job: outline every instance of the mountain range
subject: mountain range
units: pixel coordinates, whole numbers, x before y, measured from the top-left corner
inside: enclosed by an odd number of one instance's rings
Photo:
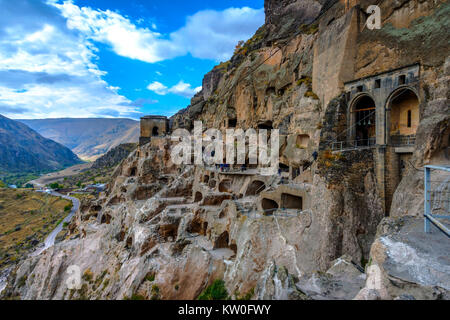
[[[0,173],[33,172],[57,170],[76,164],[81,163],[81,160],[68,148],[56,142],[42,136],[24,124],[0,115]]]
[[[94,160],[113,148],[123,143],[133,143],[138,141],[139,137],[139,122],[131,119],[121,119],[87,118],[82,119],[70,118],[62,118],[60,119],[19,120],[43,136],[60,143],[71,149],[77,155],[84,160]]]

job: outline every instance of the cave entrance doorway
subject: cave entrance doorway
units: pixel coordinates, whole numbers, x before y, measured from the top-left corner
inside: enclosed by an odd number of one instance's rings
[[[195,193],[194,202],[200,202],[203,198],[202,194],[201,192],[197,192]]]
[[[272,121],[268,120],[263,122],[262,122],[257,125],[258,129],[272,130],[273,128]]]
[[[261,204],[262,208],[266,214],[273,214],[273,212],[277,210],[279,207],[277,202],[271,199],[263,198]]]
[[[231,193],[231,187],[232,183],[231,180],[227,179],[221,181],[218,188],[219,190],[219,192]]]
[[[260,192],[264,190],[266,186],[264,182],[257,180],[256,180],[252,182],[248,187],[245,194],[247,196],[252,196],[260,194]]]
[[[303,201],[302,197],[298,196],[290,195],[292,194],[283,193],[281,196],[281,204],[282,208],[287,209],[291,209],[302,210],[303,206]]]
[[[227,231],[224,231],[223,233],[219,235],[219,236],[215,241],[214,245],[214,249],[224,248],[228,248],[229,239],[229,235]]]

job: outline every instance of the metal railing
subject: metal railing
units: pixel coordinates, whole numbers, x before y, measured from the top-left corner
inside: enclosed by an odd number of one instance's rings
[[[391,136],[391,145],[394,146],[411,146],[415,145],[416,140],[416,136],[414,135],[403,136],[401,135],[394,135],[396,136]]]
[[[430,165],[425,166],[424,175],[424,230],[426,233],[430,232],[430,222],[434,225],[448,236],[450,237],[450,229],[440,221],[437,219],[450,219],[450,167],[435,166]],[[432,175],[432,171],[436,171],[434,175]]]
[[[353,150],[357,149],[364,148],[372,147],[376,145],[376,139],[375,137],[373,138],[347,141],[333,142],[331,144],[331,150],[334,151],[342,151]]]

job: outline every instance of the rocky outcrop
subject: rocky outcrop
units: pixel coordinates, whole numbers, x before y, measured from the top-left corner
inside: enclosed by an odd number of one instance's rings
[[[397,219],[387,218],[379,225],[377,238],[372,246],[369,263],[366,268],[367,272],[366,286],[359,292],[355,299],[373,300],[377,299],[424,300],[448,300],[450,291],[450,265],[448,259],[448,253],[450,249],[449,242],[442,239],[443,233],[436,229],[426,235],[423,231],[423,220],[412,217],[405,217]]]
[[[91,168],[96,169],[108,168],[112,168],[116,166],[123,160],[128,157],[131,152],[137,148],[137,144],[131,143],[126,143],[113,148],[94,162]]]
[[[71,241],[63,241],[40,256],[24,260],[11,276],[4,295],[8,297],[69,299],[98,298],[123,299],[135,296],[151,299],[194,299],[215,280],[222,279],[231,298],[274,299],[397,299],[416,298],[439,299],[448,297],[448,260],[441,253],[449,248],[436,246],[441,233],[425,236],[414,228],[420,228],[420,220],[404,217],[420,215],[422,210],[421,169],[424,164],[448,163],[448,68],[448,61],[441,52],[433,56],[433,48],[440,48],[442,41],[427,52],[416,49],[421,80],[416,92],[420,99],[420,115],[416,145],[407,147],[413,151],[404,162],[412,165],[400,173],[394,164],[395,147],[380,143],[387,128],[376,129],[378,146],[333,150],[332,144],[352,140],[352,103],[347,96],[360,89],[344,92],[348,81],[402,67],[414,60],[408,53],[409,39],[417,39],[418,29],[434,30],[448,6],[438,1],[402,1],[394,8],[389,1],[380,1],[383,12],[383,29],[371,33],[363,28],[365,1],[326,1],[265,1],[266,22],[253,37],[239,47],[230,61],[220,64],[204,77],[203,90],[192,98],[191,105],[171,118],[171,129],[192,129],[194,121],[202,121],[204,128],[280,129],[280,172],[273,176],[264,176],[256,169],[235,172],[199,165],[175,165],[169,157],[174,143],[167,137],[156,137],[130,154],[114,172],[112,179],[101,198],[84,206],[71,230]],[[77,264],[83,274],[80,289],[70,291],[65,284],[66,268]],[[412,26],[412,34],[399,23],[405,10],[414,14],[405,20]],[[387,111],[384,100],[377,113]],[[392,46],[392,37],[398,39],[399,47]],[[399,220],[382,220],[388,214]]]

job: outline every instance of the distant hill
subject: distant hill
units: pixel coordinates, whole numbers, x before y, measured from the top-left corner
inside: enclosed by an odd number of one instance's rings
[[[133,143],[128,143],[126,144],[122,144],[113,148],[99,158],[93,163],[92,168],[94,169],[111,168],[116,166],[132,152],[137,148],[137,144]]]
[[[80,119],[70,118],[63,118],[61,119],[23,120],[19,120],[33,129],[45,137],[56,141],[68,147],[81,158],[87,160],[94,160],[113,148],[123,143],[134,143],[138,141],[139,137],[139,122],[131,119],[115,119],[93,118]]]
[[[15,121],[0,115],[0,173],[9,173],[38,172],[43,171],[58,170],[68,166],[80,163],[80,159],[68,148],[52,140],[45,138],[21,122]]]

